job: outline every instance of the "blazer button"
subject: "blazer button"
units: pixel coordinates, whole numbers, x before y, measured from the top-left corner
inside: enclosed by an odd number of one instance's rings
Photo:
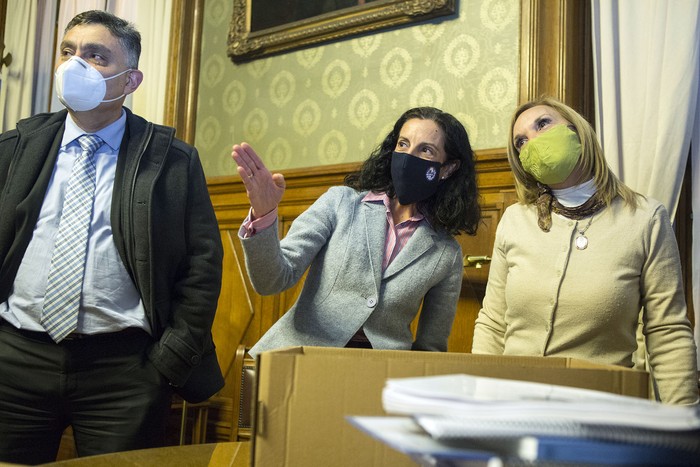
[[[372,308],[376,306],[377,302],[376,298],[372,297],[371,297],[367,299],[367,303],[366,301],[368,307]]]
[[[198,365],[200,362],[200,357],[197,355],[193,355],[191,358],[191,363],[194,365]]]

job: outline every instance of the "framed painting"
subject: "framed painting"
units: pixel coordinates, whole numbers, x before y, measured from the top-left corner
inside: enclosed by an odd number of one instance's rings
[[[233,11],[228,40],[228,54],[234,63],[240,63],[266,56],[355,35],[456,13],[456,0],[233,0]]]

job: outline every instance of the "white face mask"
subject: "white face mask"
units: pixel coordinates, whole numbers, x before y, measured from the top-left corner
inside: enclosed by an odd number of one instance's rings
[[[134,69],[129,69],[107,78],[103,78],[99,71],[78,56],[73,56],[58,67],[55,73],[55,89],[61,103],[73,111],[86,111],[94,109],[103,102],[112,102],[124,97],[125,93],[113,99],[103,100],[106,93],[106,81],[117,77]]]

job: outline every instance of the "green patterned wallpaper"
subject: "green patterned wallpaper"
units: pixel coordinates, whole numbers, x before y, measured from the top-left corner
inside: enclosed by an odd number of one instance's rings
[[[206,0],[205,7],[195,143],[200,153],[207,177],[237,173],[229,157],[231,145],[244,141],[250,143],[263,158],[269,169],[277,170],[362,161],[390,130],[392,125],[402,112],[411,107],[426,105],[438,107],[455,115],[466,126],[474,149],[503,147],[510,115],[517,103],[519,50],[519,0],[459,0],[457,16],[340,41],[234,66],[226,53],[228,29],[232,11],[232,0]]]

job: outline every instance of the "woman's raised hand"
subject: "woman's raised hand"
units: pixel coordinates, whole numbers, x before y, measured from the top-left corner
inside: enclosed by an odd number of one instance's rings
[[[286,185],[283,175],[278,173],[272,174],[265,166],[257,154],[250,145],[244,142],[239,145],[234,145],[231,156],[237,165],[237,170],[242,179],[247,191],[247,195],[250,201],[254,217],[259,218],[270,212],[277,207],[282,198]]]

